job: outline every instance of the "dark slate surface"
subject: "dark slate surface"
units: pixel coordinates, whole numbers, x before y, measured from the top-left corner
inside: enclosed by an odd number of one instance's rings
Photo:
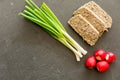
[[[120,4],[119,6],[120,0],[95,0],[100,6],[110,14],[113,19],[113,23],[112,27],[109,31],[108,33],[104,33],[104,35],[102,36],[94,47],[91,47],[84,42],[80,36],[75,33],[67,23],[68,19],[72,16],[72,12],[90,0],[34,0],[39,6],[43,1],[47,3],[47,4],[53,11],[60,20],[65,27],[69,34],[80,44],[88,51],[88,54],[80,61],[82,62],[76,62],[75,58],[72,52],[50,36],[40,28],[36,25],[20,16],[18,16],[18,13],[24,9],[24,4],[25,6],[24,0],[0,0],[0,80],[119,80],[120,74],[120,68],[119,70],[120,64],[120,14]],[[103,73],[96,72],[98,71],[96,70],[90,70],[86,69],[84,63],[85,63],[85,59],[90,55],[92,55],[94,51],[99,48],[101,48],[106,50],[107,51],[113,51],[117,56],[117,60],[115,63],[111,64],[110,68],[107,72]]]

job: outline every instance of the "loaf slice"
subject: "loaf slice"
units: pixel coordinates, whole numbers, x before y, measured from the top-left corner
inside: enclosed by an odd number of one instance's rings
[[[71,27],[80,35],[83,39],[84,40],[89,44],[92,46],[95,45],[95,44],[97,41],[99,37],[99,32],[86,20],[83,16],[79,14],[80,15],[76,15],[71,18],[70,18],[68,22]]]
[[[83,6],[84,7],[79,8],[78,10],[74,12],[74,15],[80,14],[85,18],[98,30],[100,34],[99,36],[101,36],[106,29],[105,24],[99,17],[90,10],[87,8]]]
[[[105,11],[98,5],[93,1],[88,2],[87,4],[83,5],[88,8],[94,12],[100,19],[101,17],[101,21],[102,19],[105,23],[106,28],[111,28],[112,24],[112,18],[108,15],[109,14]]]
[[[86,8],[94,14],[95,14],[95,16],[99,18],[99,20],[103,22],[105,26],[105,30],[108,30],[106,29],[111,28],[112,22],[112,18],[106,13],[108,12],[106,12],[97,4],[93,1],[91,1],[85,4],[85,5],[81,7],[76,11],[73,13],[75,15],[80,13],[82,12],[80,12],[82,7],[85,8]]]

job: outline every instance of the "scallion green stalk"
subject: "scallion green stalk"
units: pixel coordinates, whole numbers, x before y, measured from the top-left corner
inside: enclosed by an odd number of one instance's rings
[[[25,7],[25,10],[24,11],[20,13],[18,13],[22,16],[39,25],[40,26],[54,38],[63,44],[67,47],[75,54],[77,62],[78,60],[79,62],[81,57],[82,59],[83,55],[86,55],[87,53],[87,51],[82,48],[67,32],[61,23],[49,7],[44,3],[40,6],[42,7],[38,7],[32,0],[25,0],[26,4],[27,3]]]

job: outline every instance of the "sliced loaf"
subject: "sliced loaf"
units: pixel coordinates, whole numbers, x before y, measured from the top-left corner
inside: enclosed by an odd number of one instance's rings
[[[104,32],[108,30],[108,28],[111,28],[112,22],[112,18],[98,5],[93,1],[91,1],[87,3],[75,11],[74,11],[72,19],[71,17],[68,22],[73,29],[89,44],[92,46],[95,45],[95,44],[99,38]]]

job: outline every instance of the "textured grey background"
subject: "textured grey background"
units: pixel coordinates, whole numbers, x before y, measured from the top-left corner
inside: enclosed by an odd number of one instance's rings
[[[72,12],[90,0],[34,0],[39,6],[43,1],[47,3],[47,4],[53,11],[65,27],[69,34],[80,44],[88,51],[88,54],[80,61],[82,62],[76,62],[75,58],[72,52],[67,48],[57,41],[55,40],[44,31],[36,25],[20,16],[18,16],[18,13],[24,9],[25,4],[24,0],[0,0],[0,80],[119,80],[120,74],[120,68],[119,70],[120,64],[120,14],[120,0],[95,0],[100,6],[110,14],[113,19],[113,23],[112,27],[109,31],[108,33],[104,33],[104,35],[102,36],[94,47],[91,47],[85,43],[79,35],[75,33],[72,29],[67,23],[68,19],[72,16]],[[93,54],[94,51],[99,48],[101,48],[106,50],[107,51],[113,51],[117,56],[117,60],[115,63],[111,64],[110,68],[107,72],[103,73],[96,72],[98,71],[96,70],[90,70],[86,69],[85,65],[85,60],[88,56]]]

